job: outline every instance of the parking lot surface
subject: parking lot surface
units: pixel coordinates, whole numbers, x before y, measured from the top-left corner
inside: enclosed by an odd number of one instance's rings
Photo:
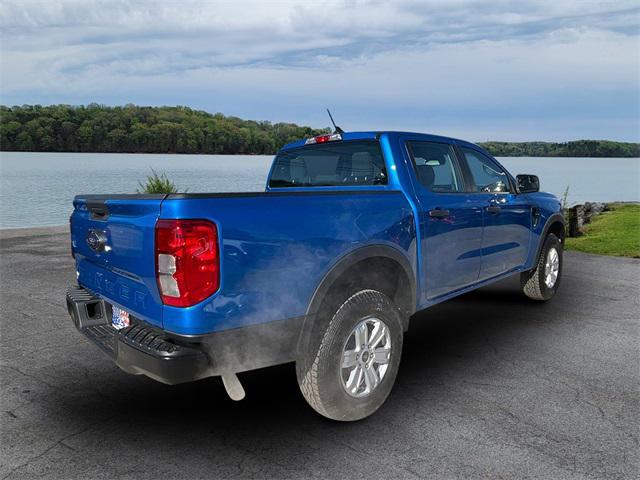
[[[0,479],[49,478],[323,478],[493,478],[639,478],[639,429],[640,261],[567,252],[564,277],[557,297],[545,304],[534,303],[521,295],[515,278],[457,298],[416,315],[407,336],[399,377],[387,403],[370,419],[348,424],[327,421],[308,407],[298,389],[292,364],[241,374],[248,398],[238,403],[229,400],[218,378],[172,387],[120,371],[106,356],[75,330],[65,308],[65,289],[75,280],[67,235],[61,229],[4,232],[0,237],[1,322],[0,326],[1,408]]]

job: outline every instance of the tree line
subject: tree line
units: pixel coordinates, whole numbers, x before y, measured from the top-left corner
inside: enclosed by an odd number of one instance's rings
[[[604,140],[579,140],[560,143],[544,142],[502,142],[492,141],[479,144],[495,156],[511,156],[516,157],[520,156],[541,157],[640,157],[640,143],[619,142]]]
[[[87,152],[142,153],[271,154],[286,143],[303,138],[326,133],[329,129],[315,129],[290,123],[276,123],[247,120],[219,113],[213,114],[184,107],[148,107],[129,105],[112,107],[95,104],[84,106],[56,105],[47,106],[29,105],[10,107],[0,106],[0,149],[5,151]]]
[[[214,114],[181,106],[171,107],[148,107],[129,105],[112,107],[96,104],[84,106],[56,105],[47,106],[29,105],[9,107],[0,105],[0,151],[82,152],[153,153],[252,154],[273,154],[283,145],[292,141],[329,132],[327,128],[319,129],[288,123],[246,120],[218,113]],[[563,143],[537,142],[502,142],[492,141],[479,144],[496,156],[613,157],[640,157],[640,144],[598,140],[580,140]]]

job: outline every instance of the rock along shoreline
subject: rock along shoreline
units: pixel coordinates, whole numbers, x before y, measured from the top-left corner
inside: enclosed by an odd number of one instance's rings
[[[583,227],[588,224],[591,223],[592,219],[604,212],[611,210],[611,205],[639,204],[640,202],[631,202],[586,202],[582,204],[575,205],[566,209],[564,213],[566,221],[566,233],[568,237],[578,237],[584,234]]]

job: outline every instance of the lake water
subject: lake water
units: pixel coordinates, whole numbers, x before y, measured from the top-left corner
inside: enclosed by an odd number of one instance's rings
[[[74,195],[80,193],[135,193],[139,180],[144,181],[151,168],[166,173],[181,191],[200,192],[263,191],[266,179],[273,156],[122,154],[43,153],[0,152],[0,228],[65,225],[68,221]],[[498,159],[513,173],[533,173],[540,177],[542,189],[561,196],[569,185],[569,204],[591,201],[640,201],[640,159],[604,158],[555,158],[507,157]]]

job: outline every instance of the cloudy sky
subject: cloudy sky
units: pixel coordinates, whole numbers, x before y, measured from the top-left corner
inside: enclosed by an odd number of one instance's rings
[[[191,1],[3,0],[0,4],[1,50],[0,103],[7,105],[31,103],[180,105],[247,118],[328,126],[324,108],[329,106],[343,129],[403,129],[445,134],[475,140],[566,140],[584,138],[603,138],[639,141],[640,9],[637,1],[501,0],[457,1],[408,0],[388,1]]]

